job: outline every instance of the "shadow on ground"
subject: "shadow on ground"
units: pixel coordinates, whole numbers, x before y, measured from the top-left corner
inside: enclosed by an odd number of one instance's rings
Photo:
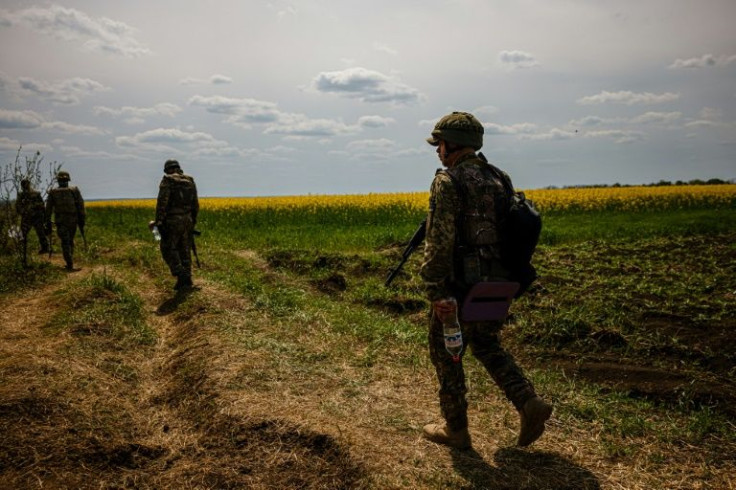
[[[598,480],[592,472],[555,453],[530,451],[514,448],[501,448],[495,454],[495,466],[488,463],[474,450],[452,450],[453,465],[457,473],[468,481],[468,485],[461,488],[474,489],[554,489],[597,490],[601,488]]]

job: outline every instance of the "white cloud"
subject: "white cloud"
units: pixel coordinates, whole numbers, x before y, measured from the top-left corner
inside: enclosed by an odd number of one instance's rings
[[[150,50],[137,41],[133,36],[134,29],[127,24],[104,17],[93,18],[80,11],[55,5],[48,7],[34,7],[14,12],[5,12],[0,17],[0,25],[23,25],[31,28],[35,31],[66,41],[82,41],[84,49],[103,53],[129,57],[138,57],[150,54]]]
[[[631,119],[631,123],[642,124],[672,124],[679,120],[682,116],[682,112],[648,112]]]
[[[94,126],[72,124],[60,121],[46,122],[41,126],[45,129],[71,134],[101,135],[107,134],[107,131]]]
[[[382,138],[380,139],[372,139],[356,140],[351,142],[346,145],[347,149],[353,152],[385,152],[394,148],[395,142],[389,139]]]
[[[555,141],[571,139],[577,135],[577,132],[574,131],[564,130],[558,128],[554,128],[549,131],[544,133],[530,134],[521,134],[518,138],[525,140],[550,141]]]
[[[568,123],[572,126],[585,127],[591,127],[598,126],[615,121],[611,119],[605,119],[598,116],[586,116],[576,120],[572,120]]]
[[[323,72],[317,75],[312,82],[312,88],[322,93],[332,93],[350,98],[355,98],[365,102],[388,102],[398,104],[404,104],[417,102],[423,98],[422,94],[417,90],[393,78],[376,71],[370,70],[360,67],[353,67],[341,71]]]
[[[276,122],[268,125],[264,131],[267,134],[275,134],[296,137],[329,137],[353,133],[357,131],[356,126],[350,126],[338,120],[326,119],[311,119],[302,114],[290,114],[282,113]]]
[[[644,140],[647,137],[644,133],[636,131],[626,130],[602,130],[598,131],[585,132],[585,137],[592,138],[603,138],[612,139],[617,143],[622,144],[627,143],[631,143]]]
[[[43,153],[51,151],[52,149],[51,145],[36,143],[26,143],[6,137],[0,137],[0,151],[11,151],[16,152],[22,147],[24,151],[33,151],[31,152],[39,151]]]
[[[230,77],[223,75],[219,74],[215,74],[210,77],[210,83],[215,85],[228,84],[232,83],[233,79]]]
[[[119,108],[113,108],[102,106],[97,106],[93,108],[93,113],[98,116],[102,115],[114,117],[123,117],[127,123],[143,123],[147,117],[162,116],[175,117],[182,109],[177,105],[169,103],[160,103],[148,108],[139,107],[125,106]]]
[[[37,80],[30,78],[18,78],[18,85],[24,92],[32,94],[38,97],[56,104],[67,105],[74,105],[79,103],[82,97],[88,96],[94,93],[110,90],[109,88],[94,80],[83,78],[75,78],[63,80],[51,83]]]
[[[267,123],[277,121],[282,113],[278,109],[277,104],[270,102],[247,98],[231,98],[219,96],[203,96],[197,95],[190,98],[188,104],[195,106],[204,107],[208,112],[216,114],[222,114],[234,116],[226,121],[234,124],[243,123]]]
[[[232,78],[228,76],[220,74],[214,74],[208,78],[210,79],[202,79],[194,77],[186,77],[180,80],[178,84],[187,86],[198,85],[203,85],[207,84],[218,85],[229,84],[233,82]]]
[[[5,129],[27,129],[38,128],[43,124],[44,120],[43,116],[33,111],[17,111],[0,109],[0,128]]]
[[[514,50],[510,51],[503,51],[499,52],[498,58],[502,65],[511,69],[520,69],[531,68],[539,65],[539,63],[533,55],[523,51]]]
[[[629,105],[636,105],[640,104],[645,105],[657,104],[669,102],[679,99],[680,94],[666,92],[668,93],[656,94],[647,92],[643,93],[637,93],[629,91],[623,91],[615,92],[603,91],[596,95],[583,97],[577,100],[577,104],[588,105],[609,103],[615,103]]]
[[[384,117],[376,115],[370,115],[368,116],[363,116],[358,119],[358,126],[365,128],[383,128],[396,123],[395,119],[388,117]]]
[[[494,123],[485,123],[484,126],[486,135],[507,135],[528,134],[533,134],[536,130],[536,125],[531,123],[519,123],[511,125],[502,125]]]
[[[678,59],[669,66],[669,68],[674,69],[686,68],[697,69],[712,67],[720,67],[729,65],[732,63],[736,62],[736,55],[726,56],[727,55],[716,56],[709,54],[705,54],[701,56],[687,59]]]

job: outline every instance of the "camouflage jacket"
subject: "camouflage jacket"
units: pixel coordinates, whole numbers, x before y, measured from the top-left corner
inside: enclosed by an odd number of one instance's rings
[[[174,216],[189,216],[195,224],[196,223],[199,210],[199,204],[196,185],[192,177],[184,174],[175,173],[164,175],[159,187],[156,210],[156,222],[160,224],[165,224],[167,218]]]
[[[496,264],[500,255],[501,232],[503,227],[501,209],[506,209],[508,197],[501,182],[481,159],[472,153],[459,159],[451,169],[438,170],[430,188],[430,197],[425,244],[424,260],[421,269],[421,275],[430,301],[457,295],[459,291],[469,284],[463,276],[464,263],[470,255],[484,266],[484,275],[490,275],[491,263]]]
[[[45,209],[44,202],[40,192],[33,190],[19,192],[15,204],[16,212],[20,215],[22,219],[43,218]]]
[[[47,199],[45,211],[45,218],[47,223],[50,223],[53,214],[58,222],[61,219],[75,219],[80,226],[84,226],[86,215],[84,203],[81,193],[77,187],[73,186],[67,187],[58,187],[50,190]]]

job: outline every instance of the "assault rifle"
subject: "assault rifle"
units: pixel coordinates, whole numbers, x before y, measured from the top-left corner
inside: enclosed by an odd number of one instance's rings
[[[199,259],[195,240],[195,236],[200,236],[202,231],[196,230],[196,229],[192,231],[191,240],[191,247],[193,254],[195,258],[196,264],[198,268],[201,268]]]
[[[402,254],[402,258],[398,266],[389,273],[385,282],[385,287],[389,287],[404,265],[413,252],[421,243],[424,239],[426,234],[426,225],[427,219],[425,218],[420,224],[414,233],[411,239]]]

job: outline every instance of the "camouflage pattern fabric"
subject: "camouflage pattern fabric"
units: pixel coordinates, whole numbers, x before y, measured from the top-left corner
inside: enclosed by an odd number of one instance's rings
[[[162,238],[160,244],[160,249],[164,260],[168,266],[172,275],[178,277],[191,277],[191,244],[192,234],[199,210],[199,205],[195,180],[190,176],[178,173],[164,175],[159,187],[156,211],[156,221],[159,225]]]
[[[485,263],[484,276],[503,277],[504,273],[498,264],[501,225],[497,213],[506,197],[501,183],[482,169],[483,161],[471,152],[460,157],[451,169],[437,171],[431,186],[424,259],[420,272],[430,302],[453,296],[462,304],[463,292],[467,286],[463,277],[463,253],[468,249],[481,250],[480,261]],[[467,323],[461,322],[464,344],[483,365],[506,396],[518,409],[535,394],[533,386],[511,356],[501,347],[498,334],[502,325],[498,322]],[[462,362],[455,363],[445,349],[442,324],[433,312],[430,319],[429,338],[430,357],[436,370],[440,386],[440,404],[443,415],[452,431],[467,427],[467,410],[465,377]]]
[[[55,188],[50,191],[48,197],[46,204],[45,217],[47,229],[51,229],[51,220],[53,215],[57,230],[57,234],[61,243],[64,259],[69,269],[73,265],[74,239],[77,227],[83,228],[85,226],[86,216],[83,199],[81,193],[77,187],[72,186]]]
[[[31,229],[35,229],[37,235],[41,246],[42,252],[48,250],[48,240],[44,231],[44,219],[45,209],[43,199],[39,191],[32,190],[20,192],[17,197],[16,204],[16,210],[21,219],[21,231],[24,242],[24,250],[27,243],[27,239]]]
[[[499,337],[501,322],[479,322],[473,323],[461,322],[464,346],[463,355],[469,345],[473,355],[481,362],[496,384],[517,409],[521,409],[526,401],[536,395],[534,388],[514,359],[501,345]],[[465,396],[467,391],[462,360],[456,364],[445,348],[442,323],[433,312],[430,317],[429,338],[430,358],[435,368],[440,387],[439,392],[440,406],[442,414],[451,430],[456,431],[467,427],[467,402]]]

